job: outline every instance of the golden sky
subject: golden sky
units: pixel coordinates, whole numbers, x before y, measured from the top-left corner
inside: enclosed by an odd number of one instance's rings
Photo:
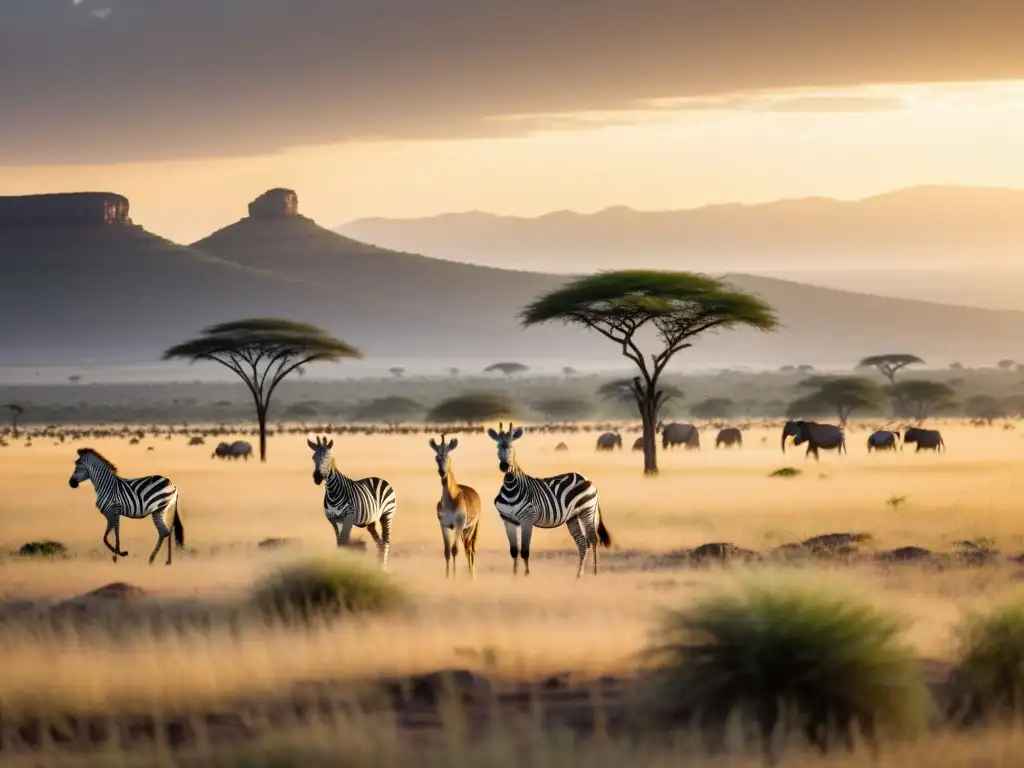
[[[967,83],[921,83],[818,89],[800,88],[739,92],[712,97],[652,100],[635,109],[490,117],[495,124],[516,124],[512,135],[441,140],[368,140],[290,148],[262,155],[94,165],[0,166],[0,195],[97,189],[128,195],[134,220],[154,232],[180,242],[191,242],[245,215],[245,204],[264,189],[282,185],[298,190],[301,212],[330,227],[364,216],[413,217],[473,209],[513,215],[536,215],[563,208],[586,212],[620,204],[642,209],[684,208],[723,202],[756,202],[806,196],[857,198],[900,187],[928,184],[1024,187],[1024,79]]]

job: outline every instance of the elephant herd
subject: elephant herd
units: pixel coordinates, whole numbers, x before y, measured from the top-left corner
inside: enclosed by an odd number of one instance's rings
[[[819,450],[836,450],[840,453],[847,453],[844,430],[841,426],[798,420],[786,421],[782,431],[781,449],[785,452],[787,438],[793,437],[795,445],[807,444],[807,454],[819,459]],[[664,426],[660,421],[655,430],[662,435],[662,449],[682,446],[689,450],[701,448],[698,428],[694,424],[673,422]],[[903,431],[901,450],[908,442],[916,445],[915,453],[921,450],[945,451],[945,445],[940,431],[910,426]],[[902,438],[899,431],[889,430],[877,430],[867,438],[867,451],[895,451]],[[720,430],[716,436],[715,447],[736,445],[742,447],[742,433],[737,427],[728,427]],[[617,433],[607,432],[597,437],[596,451],[610,451],[623,446],[622,436]],[[632,447],[634,451],[643,451],[643,436],[636,439]]]
[[[681,446],[687,450],[700,449],[700,436],[698,428],[694,424],[673,422],[666,425],[660,421],[656,427],[656,433],[660,433],[662,437],[662,448],[666,449]],[[737,427],[728,427],[720,430],[716,438],[715,447],[736,445],[742,447],[742,433]],[[596,451],[609,451],[623,448],[622,436],[613,432],[606,432],[598,437],[596,443]],[[643,451],[643,436],[635,440],[632,447],[632,451]]]
[[[784,453],[787,437],[793,437],[795,446],[807,443],[807,454],[819,459],[819,450],[836,450],[840,453],[847,453],[844,430],[840,426],[813,422],[791,420],[786,423],[782,431],[781,448]],[[923,449],[937,451],[945,451],[945,445],[939,430],[925,429],[911,426],[906,428],[903,434],[901,450],[908,442],[916,445],[915,453]],[[895,451],[900,438],[899,432],[891,430],[879,430],[872,433],[867,440],[867,449],[869,453],[873,451]]]

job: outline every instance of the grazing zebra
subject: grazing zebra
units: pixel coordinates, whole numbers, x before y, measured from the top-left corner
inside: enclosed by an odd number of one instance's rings
[[[611,547],[611,537],[601,518],[597,488],[592,482],[579,473],[568,473],[545,478],[537,478],[529,475],[520,468],[516,460],[512,443],[523,436],[522,427],[513,428],[511,422],[507,432],[500,423],[499,430],[489,429],[487,434],[496,442],[500,470],[504,473],[504,482],[495,500],[495,506],[505,525],[513,561],[513,575],[517,574],[518,558],[521,553],[525,568],[525,574],[529,575],[529,556],[533,528],[555,528],[566,525],[576,544],[579,552],[578,578],[582,575],[587,555],[592,548],[594,553],[593,564],[594,574],[598,573],[598,542],[606,547]],[[521,528],[521,550],[518,540]]]
[[[180,550],[184,545],[184,531],[178,508],[178,490],[168,478],[156,475],[128,479],[119,477],[116,466],[92,448],[78,449],[78,458],[69,481],[70,488],[77,488],[80,483],[87,480],[92,482],[96,496],[96,505],[107,521],[107,527],[103,537],[103,543],[113,554],[113,562],[117,563],[117,558],[127,556],[129,552],[120,550],[120,517],[140,519],[151,515],[158,534],[157,543],[149,558],[149,564],[153,563],[163,543],[171,534],[165,522],[165,513],[173,507],[174,515],[172,523],[175,542]],[[166,565],[172,565],[172,543],[168,540]],[[113,547],[108,540],[112,530],[115,538]]]
[[[449,574],[454,578],[457,570],[452,560],[457,556],[459,541],[461,537],[470,576],[475,577],[476,540],[478,535],[481,505],[478,492],[472,487],[458,483],[451,467],[451,453],[458,447],[458,438],[447,441],[443,432],[439,443],[432,437],[429,443],[434,452],[442,485],[441,496],[436,508],[443,539],[446,565],[446,578]]]
[[[335,441],[317,437],[316,443],[307,439],[307,444],[313,452],[313,480],[316,485],[326,484],[324,499],[324,514],[334,529],[338,548],[348,545],[352,527],[366,528],[377,545],[382,567],[386,569],[390,545],[393,519],[396,509],[396,494],[390,483],[378,477],[371,477],[355,480],[348,478],[338,470],[331,449]],[[381,534],[377,530],[378,521],[381,527]]]

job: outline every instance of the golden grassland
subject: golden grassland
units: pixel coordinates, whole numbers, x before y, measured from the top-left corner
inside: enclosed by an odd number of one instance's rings
[[[751,429],[742,450],[714,450],[713,430],[702,435],[702,452],[660,451],[661,475],[644,479],[638,453],[595,453],[595,434],[529,434],[517,444],[520,464],[536,476],[576,470],[597,483],[615,548],[602,551],[602,573],[575,581],[575,549],[565,529],[535,532],[530,578],[513,578],[505,533],[490,503],[501,482],[492,441],[485,435],[462,435],[453,462],[458,481],[476,487],[484,501],[476,581],[468,580],[460,553],[458,578],[446,581],[435,507],[440,485],[427,436],[335,436],[334,453],[342,470],[351,477],[382,476],[394,485],[398,498],[390,571],[415,596],[415,607],[397,617],[351,619],[316,632],[264,627],[233,635],[219,630],[133,635],[127,643],[99,635],[31,634],[14,623],[0,627],[0,707],[17,708],[30,703],[83,711],[158,711],[269,693],[299,681],[409,673],[485,664],[494,672],[528,678],[569,670],[593,675],[629,672],[662,608],[683,605],[711,589],[751,578],[805,581],[866,596],[908,620],[907,639],[924,657],[949,658],[952,631],[967,610],[979,610],[1016,592],[1021,569],[1008,562],[983,568],[927,569],[912,565],[873,565],[687,569],[656,558],[658,554],[719,540],[760,551],[828,532],[867,532],[878,549],[911,545],[946,551],[958,540],[988,538],[1004,553],[1024,552],[1020,486],[1024,478],[1024,430],[941,422],[948,452],[866,454],[866,432],[855,425],[848,432],[849,456],[824,452],[818,464],[792,446],[781,455],[778,429]],[[230,605],[273,568],[308,554],[331,555],[335,544],[302,435],[271,437],[267,464],[211,460],[212,445],[189,447],[184,437],[145,439],[140,446],[113,439],[88,441],[130,477],[159,472],[173,479],[180,491],[187,549],[170,568],[145,563],[156,537],[151,521],[123,521],[121,546],[131,554],[114,565],[100,542],[105,525],[95,508],[91,485],[68,488],[77,445],[15,442],[0,451],[0,552],[12,552],[28,540],[57,539],[72,550],[67,559],[0,558],[0,599],[59,600],[117,581],[139,585],[171,607],[188,601]],[[988,733],[915,747],[914,762],[962,766],[981,749],[991,765],[1010,765],[1000,755],[1021,754],[1024,736]],[[549,745],[528,764],[579,763],[588,747]],[[485,743],[462,764],[524,765]],[[587,765],[617,765],[626,759],[617,747],[592,752]],[[317,746],[331,737],[305,734],[299,738],[315,766]],[[272,551],[257,548],[258,541],[273,537],[295,539],[295,545]],[[768,473],[785,465],[804,470],[797,478],[770,478]],[[657,765],[675,758],[651,754],[643,764]],[[372,542],[364,555],[344,554],[374,560]],[[553,450],[563,440],[569,451]]]

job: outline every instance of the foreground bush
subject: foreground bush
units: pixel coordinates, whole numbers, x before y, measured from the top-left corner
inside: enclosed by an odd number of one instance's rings
[[[958,632],[958,669],[954,679],[950,714],[969,723],[982,719],[1003,719],[1020,717],[1024,712],[1024,601],[1016,600],[987,614],[968,617]]]
[[[711,597],[696,605],[668,613],[653,645],[645,654],[655,667],[653,695],[648,703],[653,721],[661,725],[697,725],[716,741],[723,739],[728,720],[735,716],[755,722],[766,759],[773,760],[775,739],[796,734],[824,752],[838,736],[851,748],[857,733],[872,741],[879,732],[897,736],[916,732],[926,724],[932,707],[917,659],[898,639],[900,625],[872,606],[829,595],[807,588],[752,586],[740,592]]]
[[[265,615],[272,615],[285,620],[294,619],[308,620],[316,616],[329,617],[344,613],[380,613],[400,608],[407,603],[407,594],[383,572],[362,565],[345,556],[335,556],[288,566],[264,580],[254,589],[254,602]]]

